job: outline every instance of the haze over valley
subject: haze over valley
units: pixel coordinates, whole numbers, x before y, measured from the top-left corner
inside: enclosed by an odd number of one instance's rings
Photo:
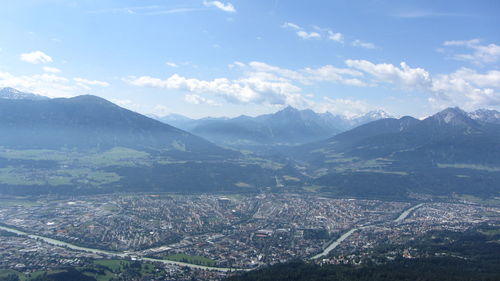
[[[181,281],[204,280],[224,281],[431,280],[500,280],[500,246],[500,40],[498,32],[500,5],[495,1],[461,2],[401,1],[285,1],[73,1],[54,0],[5,2],[0,11],[0,113],[0,281]]]

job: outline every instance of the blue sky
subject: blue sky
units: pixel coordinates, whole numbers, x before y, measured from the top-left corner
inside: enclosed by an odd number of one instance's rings
[[[141,113],[161,115],[179,113],[192,117],[254,115],[273,112],[288,105],[350,116],[356,116],[375,109],[382,109],[394,115],[426,116],[448,106],[459,106],[467,110],[482,108],[500,109],[500,1],[292,1],[250,0],[214,1],[204,0],[113,1],[26,0],[3,3],[0,12],[0,87],[11,87],[54,97],[66,97],[84,94],[94,94]]]

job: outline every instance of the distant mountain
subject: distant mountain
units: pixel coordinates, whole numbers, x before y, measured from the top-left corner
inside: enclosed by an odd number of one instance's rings
[[[143,191],[208,192],[227,191],[252,192],[260,188],[277,186],[277,178],[286,175],[292,177],[296,183],[301,176],[287,166],[275,163],[268,159],[263,160],[257,157],[247,158],[239,152],[222,148],[200,137],[150,118],[120,107],[104,99],[94,96],[87,95],[70,98],[42,99],[0,99],[0,186],[0,193],[28,195],[50,193],[79,194],[121,191]]]
[[[242,116],[227,120],[215,120],[211,119],[205,120],[190,130],[193,133],[202,136],[217,143],[230,146],[286,145],[294,145],[322,139],[332,136],[339,132],[339,129],[335,128],[328,115],[318,114],[310,110],[298,110],[292,107],[288,107],[273,114],[262,115],[255,117]]]
[[[490,123],[500,124],[500,112],[495,110],[483,109],[479,109],[475,111],[468,114],[470,115],[468,116],[475,120],[478,120],[483,122]]]
[[[230,119],[223,117],[219,118],[209,117],[198,119],[194,119],[178,114],[172,114],[161,117],[154,118],[162,122],[182,129],[187,131],[191,131],[196,127],[201,124],[206,122],[219,121],[224,121]]]
[[[375,120],[388,117],[390,115],[382,111],[374,111],[362,116],[350,119],[329,113],[317,113],[308,109],[302,111],[289,106],[284,109],[272,114],[261,115],[256,117],[251,117],[243,115],[235,118],[207,118],[195,120],[179,115],[170,115],[157,119],[163,122],[174,125],[210,140],[221,145],[239,148],[253,148],[261,146],[286,145],[296,145],[325,139],[350,128]]]
[[[43,99],[39,100],[23,99],[0,99],[0,127],[3,133],[0,137],[0,145],[5,147],[18,148],[46,148],[57,149],[61,148],[94,149],[107,149],[118,146],[142,149],[158,149],[174,151],[181,151],[185,154],[192,153],[211,153],[215,155],[224,151],[224,150],[198,137],[173,127],[120,107],[102,98],[88,95],[71,98]]]
[[[318,169],[316,184],[338,188],[347,193],[388,195],[407,195],[412,192],[437,193],[445,193],[462,191],[477,194],[496,193],[500,191],[496,186],[500,179],[500,126],[472,119],[467,113],[458,108],[449,108],[423,120],[410,117],[382,119],[355,128],[327,140],[298,147],[292,155],[296,158]]]
[[[4,88],[0,89],[0,99],[19,100],[46,100],[50,98],[43,96],[30,93],[22,92],[18,90],[12,88],[6,87],[8,88]]]
[[[361,116],[354,118],[349,119],[345,119],[348,126],[343,128],[347,129],[346,130],[374,121],[382,119],[390,118],[394,118],[393,116],[382,110],[375,110],[367,113]]]

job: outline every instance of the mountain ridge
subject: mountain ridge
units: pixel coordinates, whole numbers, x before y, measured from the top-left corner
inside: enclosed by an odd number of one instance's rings
[[[53,193],[58,194],[80,194],[133,191],[148,192],[219,192],[224,191],[253,192],[259,188],[275,186],[277,177],[284,173],[295,178],[302,177],[282,164],[254,157],[247,157],[239,151],[222,148],[200,137],[121,107],[97,96],[85,95],[71,98],[59,98],[38,100],[24,99],[0,99],[0,190],[2,194],[28,195]]]
[[[232,118],[211,118],[193,119],[177,114],[165,116],[157,120],[177,126],[194,134],[199,135],[220,145],[251,150],[264,146],[283,146],[298,145],[327,138],[357,125],[366,123],[385,116],[391,116],[382,111],[373,111],[357,118],[350,119],[329,113],[317,113],[309,109],[301,110],[288,106],[274,113],[261,115],[254,117],[243,115]]]
[[[70,98],[61,98],[37,100],[23,99],[0,99],[0,126],[4,132],[9,132],[0,137],[0,145],[7,147],[52,148],[57,149],[61,147],[85,149],[99,148],[104,149],[119,146],[146,149],[166,149],[179,152],[179,146],[172,143],[182,144],[184,152],[198,152],[211,150],[221,152],[221,148],[187,132],[121,107],[100,97],[89,95],[83,95]]]
[[[50,98],[43,96],[31,93],[23,92],[13,88],[10,87],[0,88],[0,99],[21,100],[46,100]]]
[[[403,117],[399,119],[383,119],[363,125],[325,140],[297,147],[290,153],[291,157],[308,165],[310,170],[315,176],[314,183],[332,191],[359,196],[378,195],[405,197],[412,193],[449,194],[454,192],[461,193],[489,195],[500,193],[495,184],[500,180],[500,125],[474,120],[465,112],[457,108],[448,108],[420,121],[412,117]]]

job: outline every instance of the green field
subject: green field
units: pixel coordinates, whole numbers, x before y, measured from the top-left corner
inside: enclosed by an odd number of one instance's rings
[[[17,150],[0,148],[0,157],[11,160],[33,161],[33,164],[28,165],[24,164],[14,164],[0,168],[0,184],[36,186],[39,185],[60,186],[71,185],[81,185],[100,186],[119,181],[121,177],[115,173],[102,171],[102,168],[114,166],[126,167],[143,166],[151,165],[154,161],[148,153],[141,151],[120,147],[115,148],[102,152],[97,151],[88,153],[84,153],[73,150]],[[37,162],[42,160],[52,162],[50,168],[45,167]]]
[[[216,262],[213,260],[205,257],[197,256],[192,256],[184,254],[174,254],[172,255],[164,256],[164,259],[169,260],[175,261],[184,262],[192,264],[208,266],[215,266]]]
[[[157,268],[154,265],[145,263],[138,263],[126,260],[95,260],[94,265],[87,267],[79,267],[75,268],[79,273],[96,279],[96,280],[101,281],[120,280],[120,276],[158,276]],[[66,272],[66,269],[58,269],[46,271],[38,271],[28,274],[8,269],[0,269],[0,281],[6,278],[10,275],[17,275],[20,281],[30,281],[44,275],[48,276]]]
[[[19,277],[19,280],[23,281],[27,280],[27,279],[23,273],[14,270],[6,269],[0,269],[0,280],[4,279],[12,275],[15,275]]]
[[[130,263],[129,261],[121,260],[96,260],[95,259],[94,264],[102,266],[107,268],[114,272],[117,272],[124,268],[126,266],[130,265]]]
[[[305,190],[311,192],[316,192],[318,191],[323,187],[314,185],[312,186],[307,186],[301,187]]]
[[[38,206],[42,204],[42,203],[35,201],[28,200],[14,199],[0,199],[0,206],[6,207],[9,206],[20,206],[29,207]]]
[[[63,272],[63,270],[59,270],[41,271],[37,271],[27,274],[14,270],[8,269],[0,269],[0,280],[6,278],[11,275],[17,275],[20,281],[29,281],[41,276],[45,274],[46,273],[47,275],[52,274],[56,274],[62,272]]]
[[[50,185],[55,186],[75,184],[81,184],[97,186],[112,183],[120,180],[120,176],[114,173],[100,171],[87,168],[77,168],[43,169],[29,168],[8,166],[0,169],[0,184],[19,185]]]
[[[463,194],[454,194],[453,197],[457,199],[463,200],[483,205],[496,206],[500,206],[500,198],[496,197],[492,198],[482,198],[471,195]]]
[[[249,188],[253,186],[249,184],[244,182],[238,182],[234,184],[236,185],[235,186],[242,188]]]

